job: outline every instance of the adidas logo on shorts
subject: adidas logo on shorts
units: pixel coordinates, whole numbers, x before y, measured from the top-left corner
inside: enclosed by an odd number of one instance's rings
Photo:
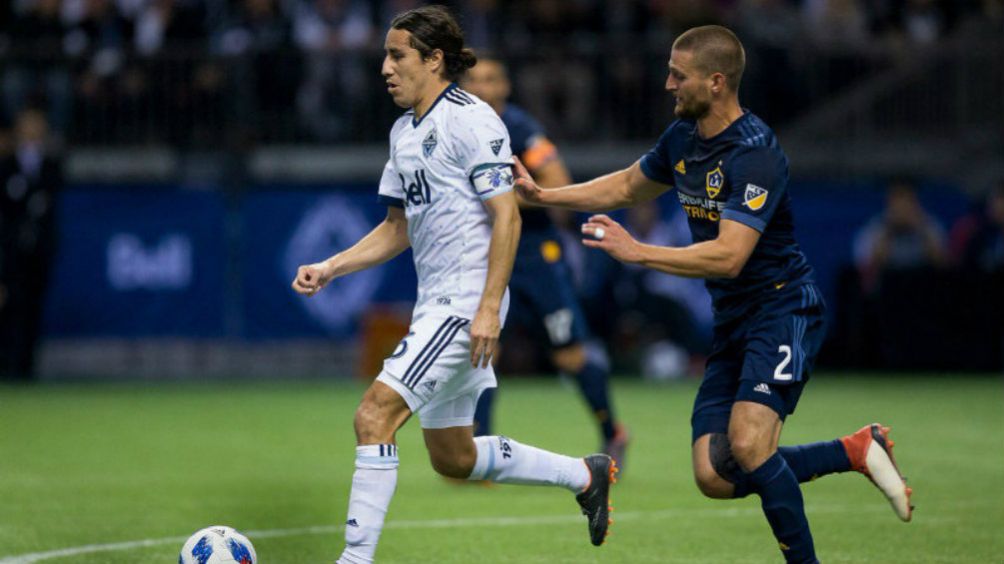
[[[761,383],[757,385],[752,389],[756,392],[762,393],[767,395],[771,395],[771,391],[768,385],[764,383]]]

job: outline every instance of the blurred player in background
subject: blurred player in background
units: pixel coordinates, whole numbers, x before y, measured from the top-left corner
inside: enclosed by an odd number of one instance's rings
[[[584,314],[578,300],[569,269],[564,260],[558,233],[546,209],[523,204],[521,208],[522,230],[510,285],[512,296],[512,319],[547,342],[552,363],[561,373],[573,376],[598,423],[605,453],[613,457],[622,471],[628,438],[626,430],[615,418],[608,387],[609,372],[604,359],[589,358],[585,344],[590,337]],[[571,183],[570,175],[553,143],[547,138],[540,124],[522,109],[508,102],[511,89],[506,66],[496,58],[481,56],[476,66],[467,71],[462,82],[463,87],[489,104],[500,116],[509,133],[512,154],[517,155],[541,186],[561,186]],[[475,417],[475,435],[490,435],[494,390],[489,388],[481,397]]]
[[[395,433],[414,413],[418,415],[433,468],[446,477],[504,483],[561,486],[573,492],[588,520],[591,543],[602,544],[609,523],[608,490],[617,468],[607,454],[574,458],[541,450],[502,436],[473,437],[473,418],[479,394],[496,385],[492,361],[508,306],[508,283],[520,234],[520,215],[512,184],[511,155],[507,130],[491,107],[457,87],[453,81],[477,61],[472,51],[464,48],[463,33],[451,14],[439,5],[410,10],[395,17],[387,34],[382,72],[395,104],[410,109],[394,124],[390,137],[390,156],[379,185],[379,199],[388,206],[387,218],[356,245],[319,263],[300,267],[292,286],[299,293],[311,296],[335,278],[386,262],[411,246],[418,277],[418,295],[409,332],[361,400],[354,422],[358,445],[345,532],[346,548],[337,562],[344,564],[371,563],[397,480],[398,454]]]
[[[721,26],[704,26],[685,31],[673,44],[666,87],[676,98],[675,113],[677,117],[650,152],[626,169],[581,184],[550,190],[541,189],[517,161],[517,189],[524,198],[535,203],[596,212],[610,210],[654,199],[673,186],[687,215],[695,243],[681,248],[640,244],[607,215],[593,215],[582,229],[586,246],[602,249],[621,262],[638,264],[679,276],[705,278],[714,303],[715,319],[712,350],[692,414],[692,453],[695,478],[702,493],[713,498],[743,497],[755,492],[761,497],[763,510],[787,562],[817,562],[799,484],[830,473],[856,470],[868,476],[888,498],[898,516],[905,521],[911,518],[910,492],[894,463],[887,429],[875,423],[839,440],[777,448],[784,419],[795,409],[824,335],[824,306],[811,268],[795,240],[791,200],[787,191],[788,161],[770,127],[739,105],[738,91],[746,56],[738,37]]]

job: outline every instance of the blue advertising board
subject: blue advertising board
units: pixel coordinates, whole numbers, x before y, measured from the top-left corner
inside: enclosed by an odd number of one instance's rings
[[[300,190],[270,190],[247,194],[242,210],[242,318],[244,322],[244,336],[253,339],[320,336],[345,337],[355,333],[360,315],[376,302],[414,302],[416,281],[410,250],[383,265],[334,280],[322,291],[311,297],[300,296],[290,288],[298,266],[321,261],[354,244],[382,221],[386,214],[386,207],[376,202],[375,189],[334,191]]]
[[[224,281],[226,259],[224,199],[218,193],[165,190],[145,186],[128,188],[100,189],[78,188],[64,192],[59,199],[59,248],[51,279],[44,322],[46,334],[53,336],[171,336],[212,337],[223,335]]]

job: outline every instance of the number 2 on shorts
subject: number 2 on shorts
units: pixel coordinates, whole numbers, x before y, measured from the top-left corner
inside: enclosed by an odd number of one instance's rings
[[[774,379],[780,381],[790,381],[792,378],[792,373],[788,372],[788,373],[783,372],[790,362],[792,357],[791,347],[788,345],[780,345],[778,351],[780,353],[784,355],[784,357],[776,367],[774,374]]]

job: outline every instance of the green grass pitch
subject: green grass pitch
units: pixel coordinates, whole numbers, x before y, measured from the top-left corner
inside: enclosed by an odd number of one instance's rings
[[[362,386],[310,381],[270,383],[48,385],[0,388],[0,564],[174,562],[183,539],[202,526],[227,523],[249,534],[263,564],[332,562],[339,553],[354,453],[351,420]],[[656,385],[626,379],[615,382],[615,401],[633,436],[625,477],[612,492],[615,525],[605,546],[590,547],[585,524],[570,493],[551,488],[455,486],[438,478],[429,467],[417,421],[411,421],[398,436],[402,463],[397,491],[376,557],[383,563],[557,563],[778,562],[780,557],[755,497],[739,501],[707,501],[692,484],[689,456],[689,418],[696,382]],[[809,385],[781,440],[787,444],[834,438],[875,420],[892,425],[898,462],[914,488],[917,508],[912,524],[899,523],[881,494],[860,474],[830,476],[803,486],[818,553],[823,562],[1003,562],[1004,558],[1004,389],[1001,377],[902,377],[824,374]],[[519,441],[580,456],[596,449],[598,439],[575,392],[553,379],[510,379],[501,385],[497,429]],[[64,549],[63,556],[29,556]]]

